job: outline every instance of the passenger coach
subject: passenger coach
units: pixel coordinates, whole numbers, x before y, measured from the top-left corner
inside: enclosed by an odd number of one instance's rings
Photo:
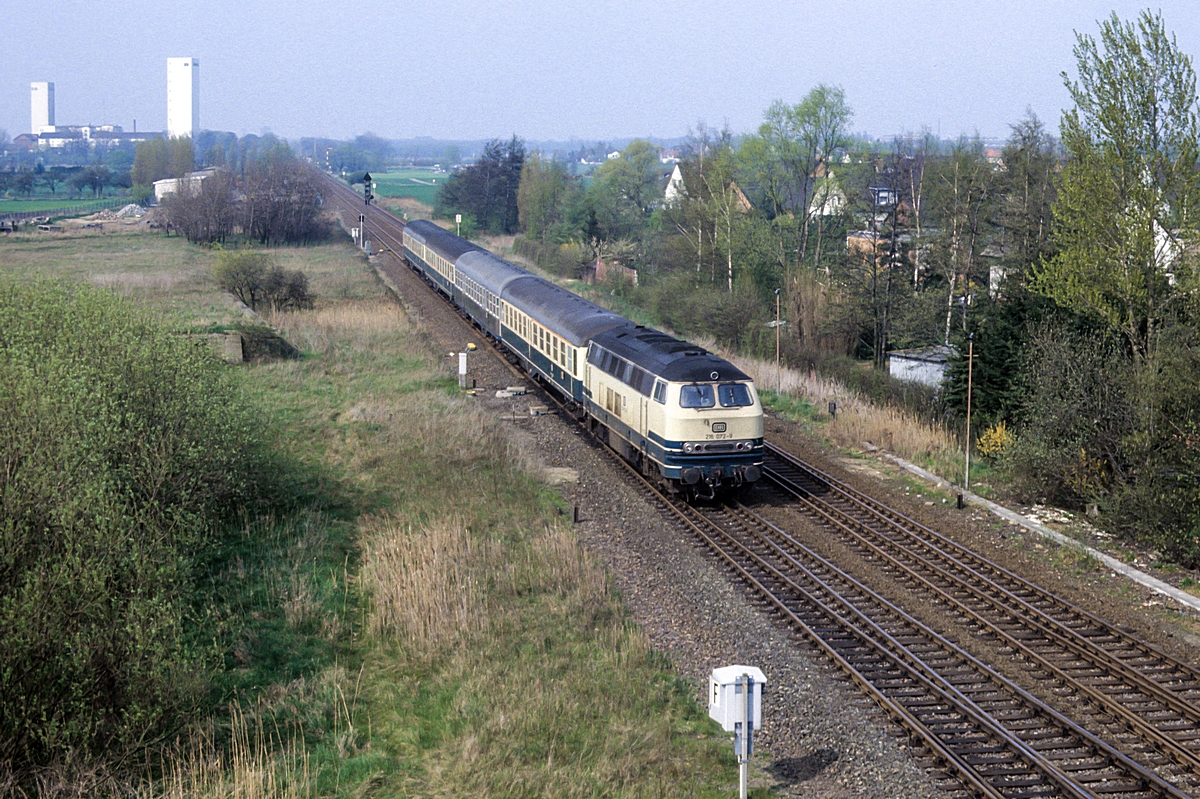
[[[425,220],[409,223],[403,233],[404,253],[410,265],[457,305],[488,335],[516,355],[528,372],[569,400],[598,436],[646,474],[691,497],[710,498],[721,492],[752,484],[760,478],[764,452],[762,409],[751,379],[727,361],[692,344],[637,324],[539,277]]]

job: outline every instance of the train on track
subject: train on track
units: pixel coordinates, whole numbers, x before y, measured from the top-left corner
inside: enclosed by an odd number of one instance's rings
[[[764,456],[763,413],[752,379],[731,363],[695,345],[628,320],[491,253],[425,220],[408,223],[403,230],[403,254],[409,265],[472,320],[482,332],[511,354],[529,374],[561,396],[578,419],[586,421],[593,433],[645,475],[687,498],[704,500],[750,487],[761,477]]]

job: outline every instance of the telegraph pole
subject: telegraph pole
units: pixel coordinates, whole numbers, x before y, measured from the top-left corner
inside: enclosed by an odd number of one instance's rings
[[[777,379],[777,389],[776,393],[779,394],[781,389],[780,356],[780,299],[781,289],[777,288],[774,290],[776,303],[775,334],[775,360]]]
[[[968,374],[968,382],[966,420],[966,440],[965,461],[966,465],[964,479],[964,490],[969,490],[970,451],[971,433],[971,413],[972,391],[973,345],[973,331],[969,335]]]

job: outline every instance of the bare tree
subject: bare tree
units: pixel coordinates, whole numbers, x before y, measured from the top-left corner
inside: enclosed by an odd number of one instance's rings
[[[223,243],[233,233],[237,219],[237,208],[234,198],[236,183],[234,175],[226,170],[218,170],[202,178],[196,176],[179,179],[179,189],[163,198],[163,208],[167,216],[169,226],[175,228],[193,243]]]
[[[321,215],[322,201],[319,177],[313,168],[288,154],[274,153],[247,168],[243,186],[244,193],[242,223],[244,234],[263,243],[299,243],[319,240],[328,234],[328,227]]]

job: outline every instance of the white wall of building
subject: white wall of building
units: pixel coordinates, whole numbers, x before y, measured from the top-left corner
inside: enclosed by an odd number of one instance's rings
[[[895,379],[915,382],[939,388],[943,383],[949,366],[948,360],[955,352],[953,348],[940,345],[921,349],[891,351],[889,355],[889,374]]]
[[[55,116],[54,82],[31,82],[31,124],[30,133],[42,133],[44,128],[51,128],[56,125]]]
[[[199,60],[192,57],[167,58],[167,136],[194,136],[200,130],[199,97]]]

